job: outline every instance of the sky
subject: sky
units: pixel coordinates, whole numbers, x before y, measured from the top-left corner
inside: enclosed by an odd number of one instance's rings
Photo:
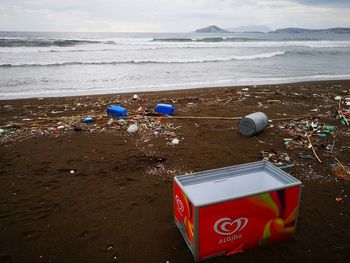
[[[288,27],[322,28],[339,27],[350,27],[350,0],[0,0],[0,31],[67,31],[98,32],[189,32],[210,25],[215,25],[225,28],[244,26],[266,26],[272,29]]]

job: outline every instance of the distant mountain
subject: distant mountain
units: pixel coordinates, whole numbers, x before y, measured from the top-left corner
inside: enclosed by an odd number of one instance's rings
[[[229,33],[229,31],[223,29],[217,26],[213,25],[210,26],[196,30],[195,33]]]
[[[271,29],[265,26],[239,26],[241,27],[229,28],[224,29],[230,32],[235,32],[240,33],[247,32],[251,33],[260,32],[266,33],[271,31]]]
[[[350,33],[350,28],[338,28],[320,29],[314,29],[296,28],[284,28],[282,29],[278,29],[274,31],[269,32],[272,33]]]

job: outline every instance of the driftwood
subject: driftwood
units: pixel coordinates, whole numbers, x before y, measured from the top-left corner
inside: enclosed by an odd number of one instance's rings
[[[318,156],[314,148],[310,139],[311,134],[310,136],[306,135],[306,137],[310,145],[314,155],[318,161],[319,163],[323,163],[322,162]]]
[[[196,119],[215,120],[240,120],[244,117],[227,117],[209,116],[163,116],[163,119]],[[305,118],[305,116],[297,115],[298,116],[293,116],[282,118],[275,119],[271,119],[271,121],[280,121],[298,119]]]
[[[202,116],[170,116],[172,117],[168,116],[170,117],[163,117],[163,119],[197,119],[214,120],[239,120],[243,118],[241,117],[220,117]]]

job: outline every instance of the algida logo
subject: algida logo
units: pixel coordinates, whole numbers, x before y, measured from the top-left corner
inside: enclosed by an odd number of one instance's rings
[[[221,218],[216,221],[213,227],[215,232],[220,235],[221,235],[225,236],[219,240],[219,244],[221,244],[233,241],[241,238],[243,236],[238,232],[240,232],[246,227],[248,223],[248,219],[246,218],[230,219],[232,218],[224,217],[226,218]]]

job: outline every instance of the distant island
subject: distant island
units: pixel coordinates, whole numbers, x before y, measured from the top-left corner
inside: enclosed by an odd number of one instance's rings
[[[350,28],[338,28],[320,29],[314,29],[296,28],[284,28],[282,29],[277,29],[268,33],[350,33]]]
[[[198,29],[194,32],[197,33],[230,33],[230,32],[219,27],[214,25],[212,25],[210,26],[204,28]]]
[[[196,30],[195,33],[265,33],[270,31],[272,30],[268,28],[263,26],[245,26],[237,27],[233,28],[223,29],[215,25],[212,25],[207,27],[199,29]]]
[[[259,26],[245,26],[233,28],[223,29],[215,25],[212,25],[207,27],[199,29],[196,30],[195,33],[290,33],[294,34],[309,33],[350,33],[350,28],[338,28],[318,29],[295,28],[289,28],[277,29],[273,31],[270,31],[269,27]]]

